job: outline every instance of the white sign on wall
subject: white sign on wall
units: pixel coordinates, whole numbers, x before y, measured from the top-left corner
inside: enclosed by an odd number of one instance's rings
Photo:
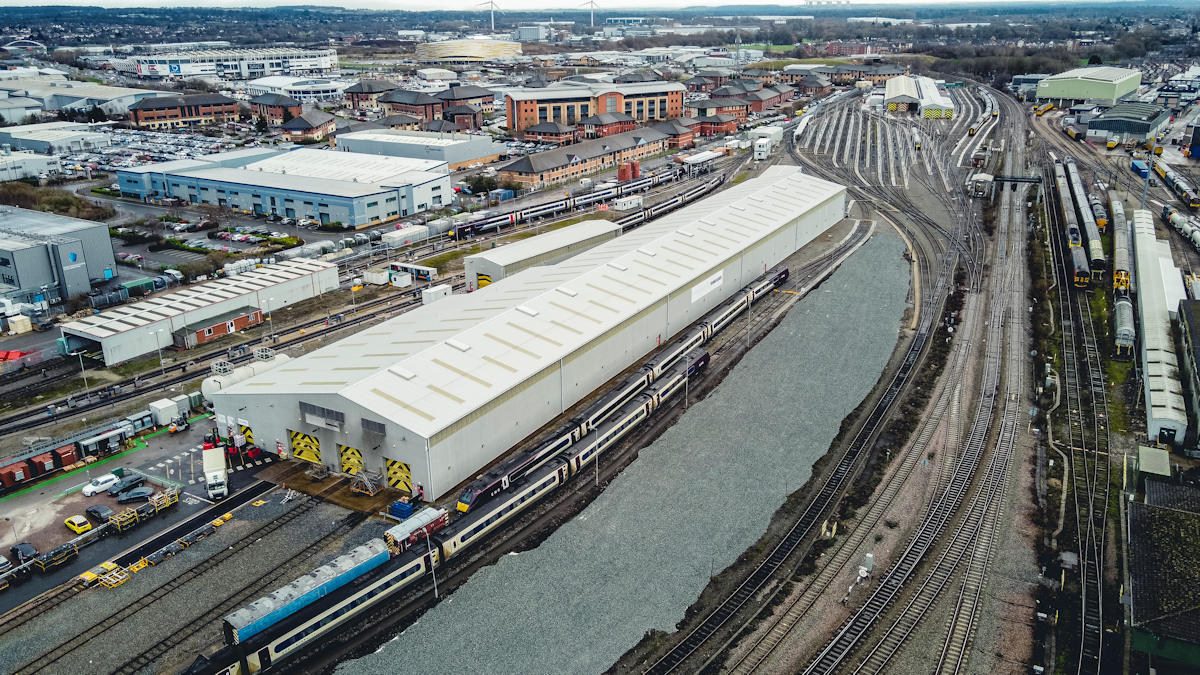
[[[699,283],[692,288],[692,296],[691,300],[693,304],[721,286],[723,282],[723,269]]]

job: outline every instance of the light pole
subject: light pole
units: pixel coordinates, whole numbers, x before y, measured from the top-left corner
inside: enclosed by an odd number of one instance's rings
[[[157,334],[162,333],[163,329],[162,328],[151,331],[155,337],[156,347],[160,364],[160,375],[165,378],[165,368],[161,351],[161,345]]]
[[[264,304],[266,308],[266,313],[268,320],[271,320],[271,326],[273,330],[273,319],[271,318],[270,307],[270,303],[273,302],[273,298],[268,298]],[[267,334],[266,325],[264,322],[262,330],[262,335],[261,344],[265,345]]]
[[[85,386],[85,393],[90,400],[90,393],[89,386],[87,380],[83,362],[82,357],[83,353],[82,351],[78,351],[70,354],[78,357],[80,363],[81,373]]]

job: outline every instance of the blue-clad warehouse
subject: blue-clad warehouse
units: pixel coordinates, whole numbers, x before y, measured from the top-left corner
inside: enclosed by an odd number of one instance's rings
[[[447,162],[440,160],[416,159],[291,147],[242,150],[119,170],[118,183],[122,195],[148,201],[174,199],[189,203],[213,204],[249,214],[273,214],[296,218],[310,218],[325,224],[339,223],[350,229],[387,222],[427,210],[436,210],[449,203],[453,195]]]

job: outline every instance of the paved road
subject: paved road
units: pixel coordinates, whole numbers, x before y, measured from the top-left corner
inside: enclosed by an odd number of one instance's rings
[[[42,552],[68,541],[74,536],[61,523],[66,517],[82,513],[91,503],[103,503],[117,510],[115,499],[104,495],[84,498],[78,489],[92,478],[118,467],[136,470],[152,478],[179,483],[183,490],[179,505],[126,534],[110,536],[81,550],[78,559],[47,575],[37,575],[0,592],[0,614],[32,597],[58,585],[179,523],[210,505],[203,487],[200,452],[191,450],[200,446],[206,423],[198,422],[186,433],[173,436],[163,434],[150,438],[147,446],[101,465],[44,486],[40,489],[0,501],[0,512],[12,520],[0,524],[0,546],[6,556],[15,541],[32,541]],[[262,466],[252,466],[230,472],[230,486],[235,493],[255,481],[254,475]]]

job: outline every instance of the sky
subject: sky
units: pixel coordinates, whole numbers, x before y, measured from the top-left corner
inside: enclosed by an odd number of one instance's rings
[[[0,6],[33,6],[45,4],[114,7],[181,6],[228,7],[262,7],[280,5],[313,5],[335,7],[404,10],[468,10],[479,8],[482,0],[445,0],[434,5],[426,0],[212,0],[202,2],[195,0],[50,0],[46,2],[33,2],[29,0],[0,0]],[[727,5],[732,3],[718,0],[597,0],[597,8],[606,10],[621,9],[649,11],[655,9],[678,9],[686,7]],[[499,11],[506,9],[522,10],[543,9],[550,15],[557,9],[581,10],[586,0],[495,0]],[[908,7],[914,5],[948,5],[996,4],[997,0],[958,0],[952,3],[945,0],[871,0],[867,2],[852,0],[849,5],[892,5]],[[798,14],[803,12],[804,3],[785,0],[735,0],[737,5],[784,5],[794,8]],[[1043,0],[1016,0],[1020,2],[1039,2]]]

